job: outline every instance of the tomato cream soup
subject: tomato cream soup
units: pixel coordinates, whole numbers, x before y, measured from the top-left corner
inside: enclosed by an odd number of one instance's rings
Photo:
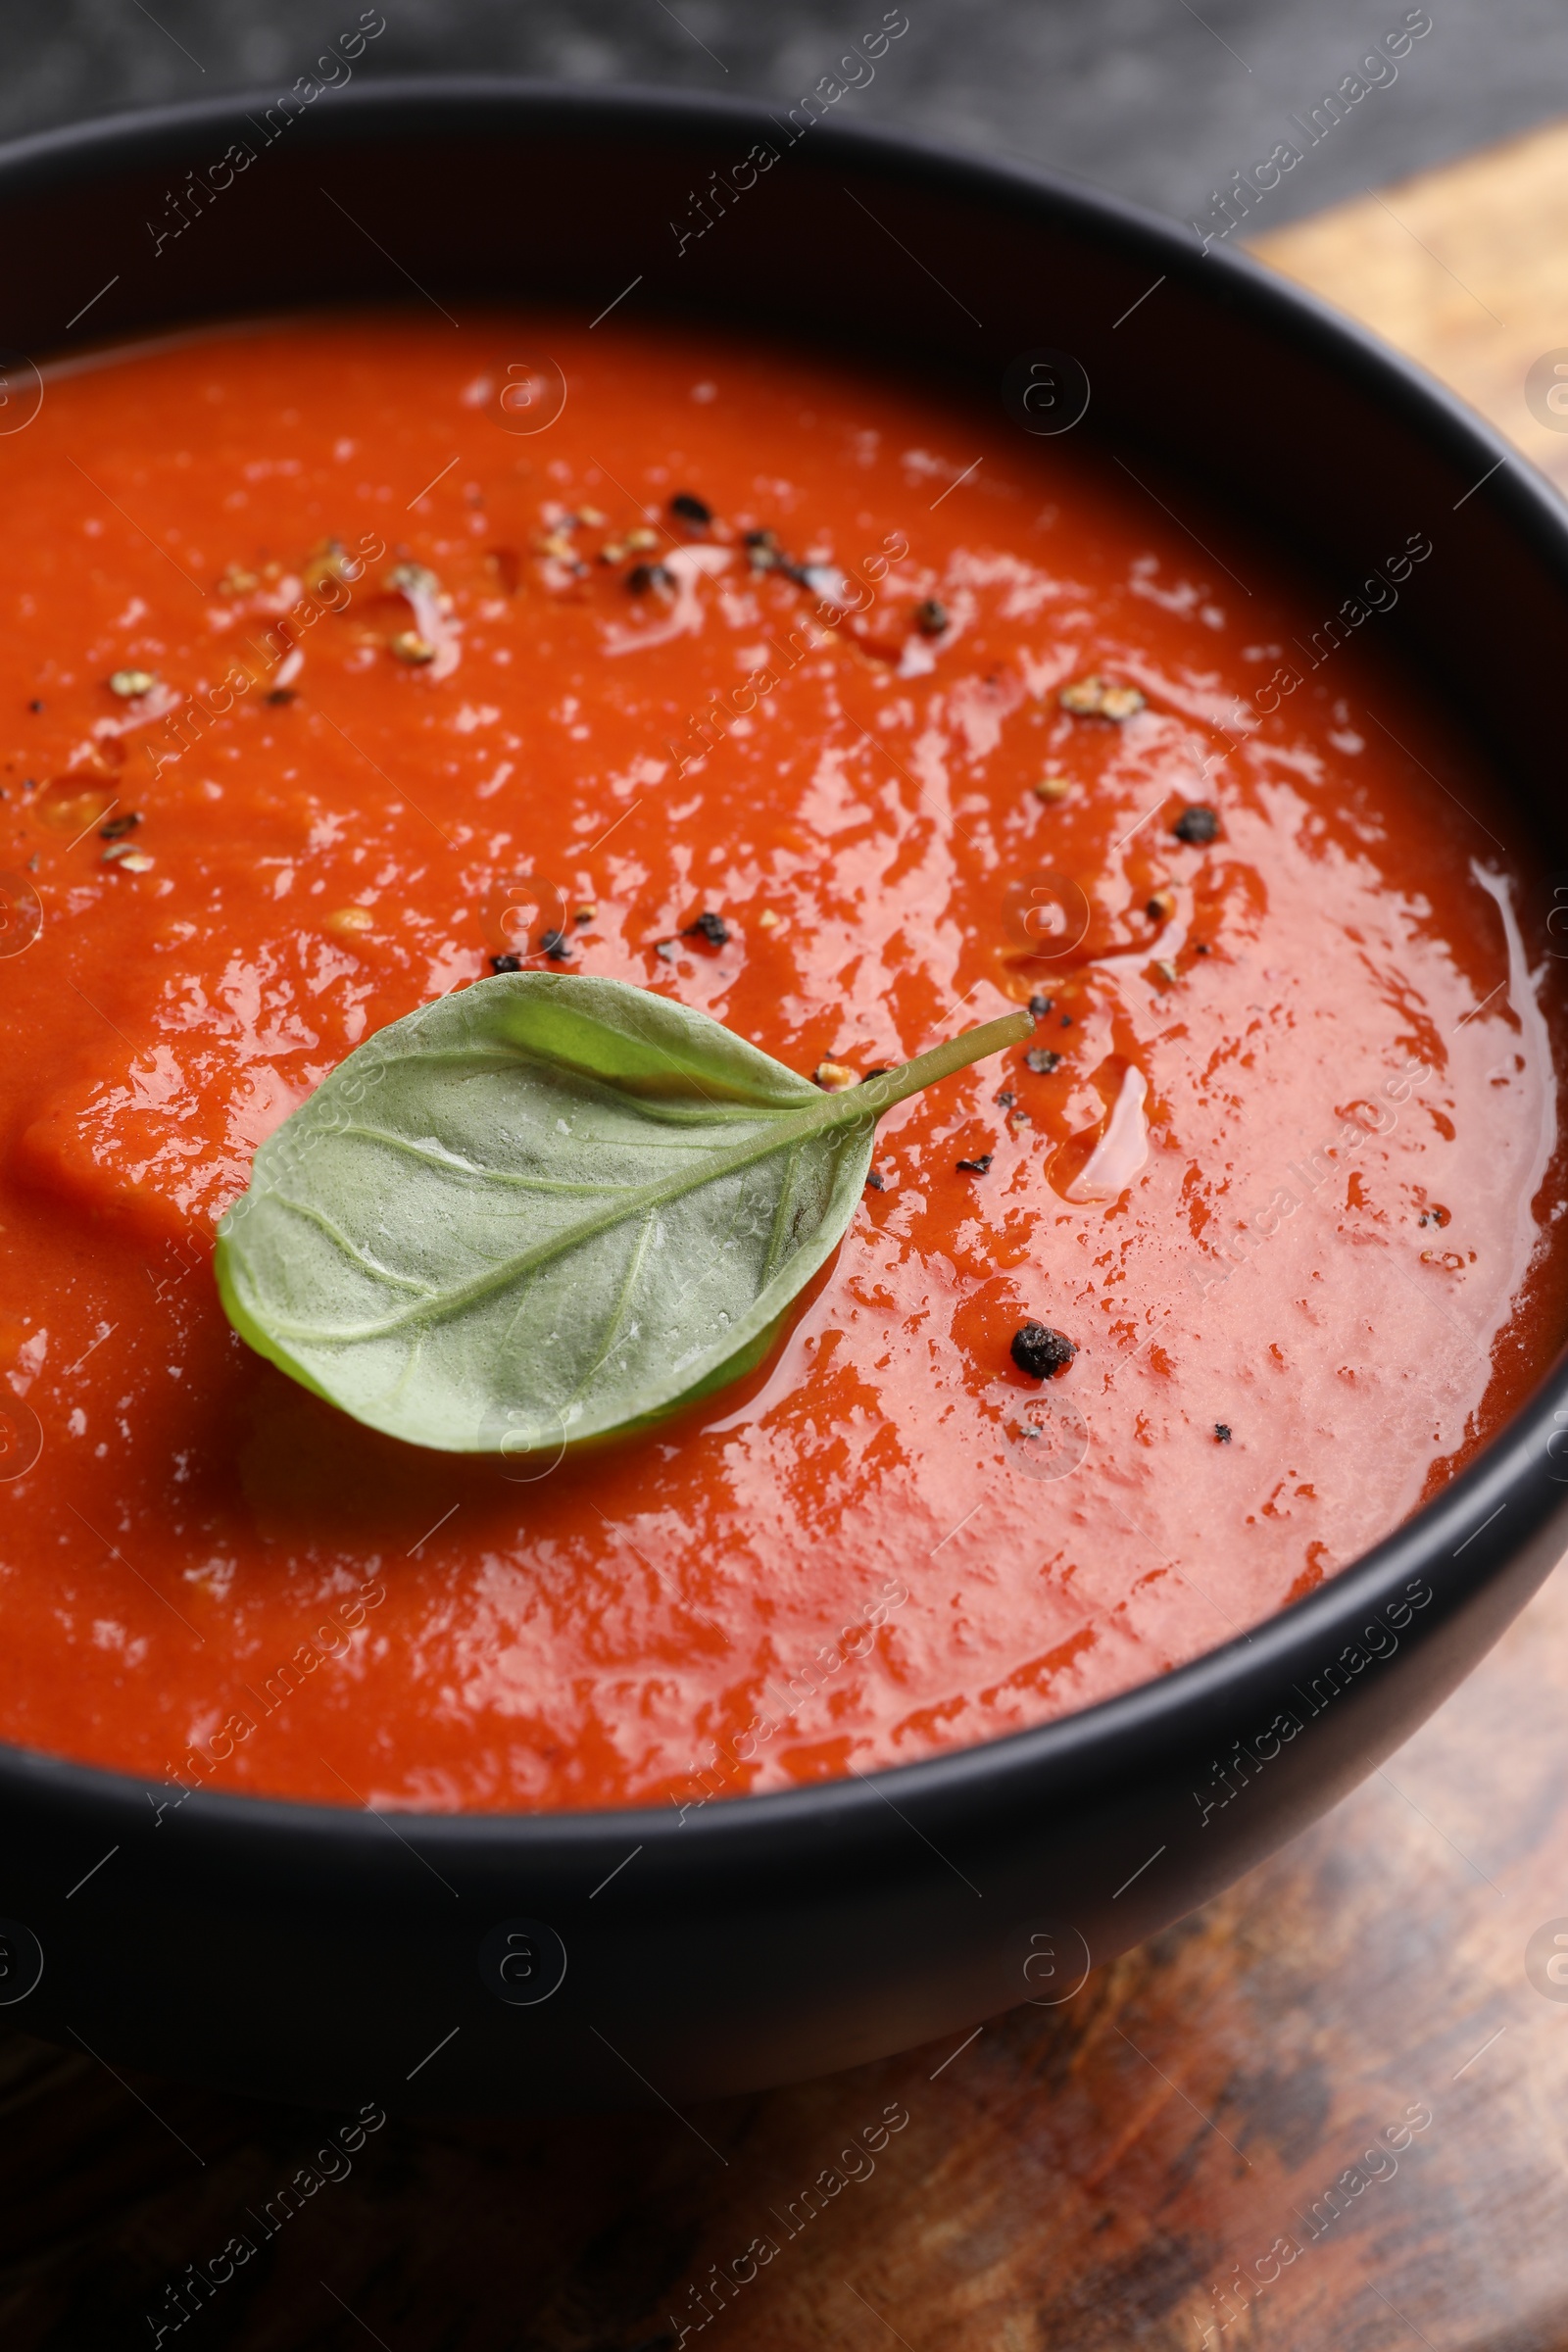
[[[1078,431],[1049,441],[897,378],[683,326],[376,317],[263,325],[126,351],[50,377],[37,420],[0,444],[11,551],[3,596],[0,1287],[0,1735],[163,1784],[429,1810],[692,1805],[925,1757],[1077,1710],[1191,1659],[1314,1589],[1450,1479],[1557,1349],[1565,1277],[1546,1238],[1558,1165],[1549,1004],[1522,940],[1521,844],[1429,688],[1383,665],[1379,615],[1307,579],[1161,476],[1158,499]],[[696,1006],[822,1085],[854,1083],[986,1019],[1033,1005],[1032,1037],[893,1111],[849,1231],[764,1360],[735,1384],[625,1437],[509,1461],[426,1451],[364,1429],[249,1350],[222,1314],[212,1239],[260,1141],[362,1040],[508,964],[614,978]],[[1412,512],[1374,593],[1417,597],[1444,557],[1440,518]],[[1013,1351],[1027,1323],[1057,1334],[1036,1378]]]

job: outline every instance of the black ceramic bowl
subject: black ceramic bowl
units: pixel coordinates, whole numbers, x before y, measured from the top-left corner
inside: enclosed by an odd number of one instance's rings
[[[13,1748],[0,1749],[0,1994],[18,2023],[130,2065],[313,2102],[466,2108],[685,2101],[848,2066],[973,2024],[1018,2001],[1070,1998],[1086,1972],[1219,1890],[1343,1796],[1436,1707],[1522,1606],[1559,1553],[1568,1482],[1568,1375],[1560,1362],[1514,1420],[1434,1503],[1308,1598],[1194,1664],[1064,1721],[876,1776],[704,1807],[531,1816],[398,1816],[199,1792],[160,1815],[169,1790]],[[50,132],[0,152],[5,343],[31,360],[190,319],[350,301],[547,297],[581,309],[679,307],[936,373],[993,404],[1014,360],[1043,347],[1072,354],[1093,386],[1084,423],[1130,462],[1178,462],[1200,497],[1230,502],[1343,597],[1414,530],[1435,552],[1379,632],[1481,738],[1542,845],[1542,869],[1559,868],[1555,696],[1490,692],[1498,677],[1552,678],[1568,642],[1568,513],[1517,458],[1425,378],[1234,253],[1049,178],[839,126],[855,102],[804,132],[754,107],[471,80],[350,86],[290,113],[262,96]],[[717,172],[710,233],[677,242]],[[781,151],[764,175],[739,168],[757,143]],[[232,141],[256,153],[241,174],[220,165]]]

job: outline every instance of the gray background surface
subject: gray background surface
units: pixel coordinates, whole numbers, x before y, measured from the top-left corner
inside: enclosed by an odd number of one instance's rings
[[[883,58],[874,82],[844,101],[837,119],[916,130],[1054,167],[1181,218],[1204,208],[1209,189],[1288,136],[1286,121],[1353,71],[1368,42],[1401,23],[1406,0],[1376,8],[1333,0],[906,0],[911,29]],[[793,101],[831,69],[846,42],[879,24],[884,0],[385,0],[386,31],[367,49],[357,74],[497,69],[582,83],[631,79]],[[308,69],[324,43],[355,25],[363,0],[273,0],[259,10],[221,0],[11,0],[4,13],[6,70],[0,89],[0,136],[116,109],[255,87],[280,90]],[[1250,224],[1262,228],[1568,110],[1568,4],[1549,0],[1429,0],[1434,28],[1405,58],[1396,84],[1374,91],[1285,181]]]

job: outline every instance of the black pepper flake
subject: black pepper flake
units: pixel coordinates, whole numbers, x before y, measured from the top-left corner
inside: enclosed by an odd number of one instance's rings
[[[637,564],[626,576],[625,584],[628,591],[636,596],[657,590],[667,590],[673,586],[672,576],[662,564]]]
[[[100,838],[106,841],[114,841],[122,838],[133,831],[142,821],[139,812],[127,811],[112,818],[98,829]]]
[[[1025,1054],[1024,1058],[1026,1067],[1037,1074],[1049,1074],[1058,1066],[1062,1057],[1059,1054],[1046,1048],[1032,1048]]]
[[[1441,1228],[1446,1226],[1450,1220],[1450,1211],[1440,1205],[1434,1204],[1422,1212],[1418,1220],[1420,1226],[1436,1225]]]
[[[559,930],[551,929],[544,933],[540,942],[541,952],[550,959],[556,961],[569,960],[572,951],[566,936]]]
[[[287,705],[298,699],[296,690],[286,686],[278,686],[268,691],[264,699],[269,705],[279,706]]]
[[[683,521],[701,528],[707,528],[712,521],[712,513],[705,502],[690,492],[681,491],[672,495],[669,501],[669,511]]]
[[[1172,826],[1172,831],[1177,838],[1192,846],[1201,846],[1212,842],[1218,836],[1219,822],[1217,811],[1209,806],[1194,804],[1185,808]]]
[[[1208,943],[1197,942],[1193,944],[1197,955],[1206,956],[1212,952]]]
[[[683,937],[700,937],[716,950],[727,944],[730,937],[729,931],[719,914],[710,910],[703,910],[692,923],[684,927]]]
[[[865,1180],[867,1186],[880,1192],[885,1190],[885,1180],[875,1168],[868,1170]]]
[[[1054,1009],[1054,999],[1044,995],[1034,995],[1029,999],[1028,1009],[1031,1015],[1037,1020],[1043,1018]]]
[[[990,1152],[977,1157],[960,1159],[956,1163],[957,1171],[984,1174],[988,1172],[994,1156]]]
[[[507,953],[499,955],[492,955],[489,959],[493,973],[498,974],[519,971],[523,968],[522,960],[516,954]]]
[[[1232,1431],[1231,1426],[1218,1421],[1214,1426],[1214,1435],[1216,1443],[1228,1445],[1232,1442]]]
[[[1060,1027],[1064,1029],[1069,1028],[1074,1024],[1070,1015],[1063,1014],[1060,1019]]]
[[[862,1073],[859,1083],[867,1083],[870,1079],[883,1075],[889,1074],[903,1065],[874,1065]]]
[[[29,710],[35,713],[41,712],[45,708],[45,703],[40,699],[31,699],[28,704]]]
[[[950,625],[949,615],[945,607],[937,599],[926,599],[915,609],[914,617],[915,624],[920,633],[927,636],[935,636],[945,633]]]
[[[1012,1337],[1010,1351],[1013,1362],[1030,1377],[1040,1379],[1054,1377],[1071,1362],[1077,1351],[1076,1344],[1056,1329],[1031,1320],[1022,1324]]]
[[[994,1101],[1000,1107],[1008,1108],[1013,1107],[1016,1098],[1010,1090],[1004,1089],[994,1097]]]

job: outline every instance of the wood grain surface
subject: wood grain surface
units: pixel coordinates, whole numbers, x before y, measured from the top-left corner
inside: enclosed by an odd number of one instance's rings
[[[1526,1975],[1526,1943],[1568,1910],[1568,1583],[1559,1575],[1435,1722],[1313,1832],[1204,1911],[1092,1978],[1066,2006],[1011,2012],[968,2040],[764,2096],[696,2110],[552,2124],[390,2122],[267,2243],[248,2218],[303,2168],[318,2180],[323,2119],[135,2078],[14,2034],[0,2047],[0,2345],[12,2352],[76,2352],[152,2343],[179,2310],[167,2288],[246,2230],[261,2246],[165,2343],[268,2351],[645,2352],[681,2341],[765,2352],[1089,2352],[1233,2345],[1258,2352],[1368,2352],[1423,2342],[1435,2352],[1542,2352],[1568,2344],[1568,2004]],[[1427,362],[1566,484],[1568,438],[1531,416],[1522,387],[1531,362],[1568,341],[1568,127],[1545,131],[1267,238],[1260,252]]]
[[[1250,249],[1274,268],[1330,300],[1445,379],[1562,487],[1568,490],[1568,392],[1554,424],[1543,421],[1526,401],[1526,378],[1535,361],[1559,351],[1568,362],[1568,124],[1553,124],[1256,239]]]

